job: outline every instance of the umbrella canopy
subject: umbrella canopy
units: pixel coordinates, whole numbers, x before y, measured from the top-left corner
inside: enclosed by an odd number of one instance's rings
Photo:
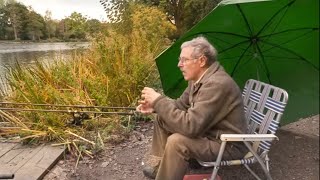
[[[224,67],[227,72],[231,75],[242,89],[247,79],[255,79],[286,89],[289,95],[289,101],[283,118],[282,125],[311,115],[319,114],[319,0],[275,0],[271,1],[245,0],[228,0],[222,2],[207,16],[166,50],[156,58],[156,62],[160,75],[163,89],[165,94],[173,98],[178,97],[183,91],[187,85],[180,71],[177,67],[180,50],[180,45],[184,42],[200,35],[205,37],[218,49],[218,60]]]

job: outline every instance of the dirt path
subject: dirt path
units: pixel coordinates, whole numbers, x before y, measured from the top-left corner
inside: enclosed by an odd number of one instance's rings
[[[120,180],[124,179],[137,180],[149,180],[143,176],[141,169],[141,160],[144,154],[150,146],[152,131],[152,127],[151,123],[140,123],[138,127],[131,135],[129,140],[116,146],[109,146],[100,156],[93,159],[86,159],[80,162],[77,170],[74,170],[75,162],[67,157],[59,162],[44,179],[47,180],[79,180],[85,179],[108,180]],[[302,180],[319,180],[319,115],[310,118],[304,119],[281,128],[277,133],[280,140],[275,142],[270,153],[271,165],[271,174],[275,180],[280,180],[284,179],[289,180],[297,179]],[[249,180],[254,178],[250,175],[244,167],[222,167],[219,173],[224,180],[243,179]],[[210,172],[210,169],[192,169],[191,172]],[[263,175],[262,171],[259,166],[253,166],[259,174]]]

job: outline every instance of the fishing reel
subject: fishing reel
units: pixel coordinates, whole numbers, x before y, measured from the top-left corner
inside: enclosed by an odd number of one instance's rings
[[[87,113],[83,112],[73,111],[74,112],[70,111],[71,115],[72,115],[72,119],[70,120],[71,124],[70,122],[71,125],[81,126],[83,121],[86,120],[90,120],[91,118]]]

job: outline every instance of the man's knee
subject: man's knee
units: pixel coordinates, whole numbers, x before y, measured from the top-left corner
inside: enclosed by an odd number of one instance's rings
[[[170,135],[167,140],[167,144],[166,145],[171,147],[184,146],[187,142],[188,137],[187,139],[187,137],[182,135],[178,133],[173,133],[175,134]]]

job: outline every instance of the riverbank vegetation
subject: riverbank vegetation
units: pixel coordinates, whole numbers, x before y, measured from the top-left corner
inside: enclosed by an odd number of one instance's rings
[[[154,60],[157,55],[171,44],[172,38],[177,36],[177,32],[182,31],[181,27],[176,26],[168,16],[164,7],[165,1],[161,1],[157,4],[147,3],[136,1],[116,1],[113,9],[121,12],[109,28],[94,35],[89,49],[81,53],[75,49],[73,59],[66,61],[57,61],[50,65],[39,63],[32,67],[24,68],[17,63],[15,68],[10,69],[6,78],[12,91],[1,90],[2,101],[17,102],[25,102],[33,104],[80,105],[93,106],[135,107],[143,87],[148,86],[160,89],[160,81]],[[5,125],[0,128],[0,137],[10,138],[15,137],[26,142],[41,142],[54,141],[59,145],[65,145],[72,152],[79,157],[84,153],[92,157],[92,152],[102,149],[104,141],[117,141],[126,135],[132,126],[132,120],[127,116],[110,116],[88,114],[91,119],[82,122],[80,127],[69,122],[75,110],[71,108],[69,113],[38,112],[32,111],[10,111],[0,110],[0,121]],[[25,105],[27,109],[46,108],[37,106]],[[7,105],[8,108],[15,108],[11,105]],[[95,109],[95,111],[103,111],[103,109]],[[59,108],[55,110],[67,110]],[[115,5],[120,2],[120,5]]]

